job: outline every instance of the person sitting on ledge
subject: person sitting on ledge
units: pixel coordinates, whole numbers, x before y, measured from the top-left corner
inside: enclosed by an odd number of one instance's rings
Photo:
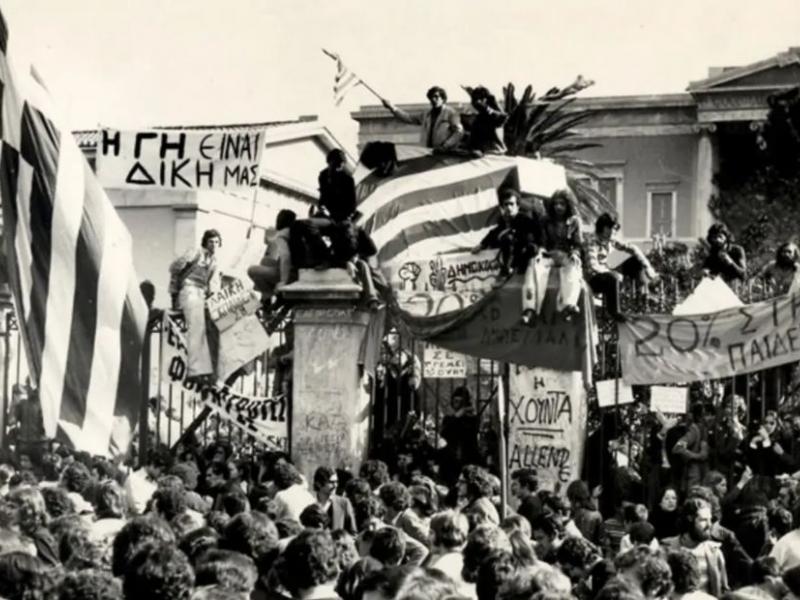
[[[559,289],[556,310],[563,315],[565,320],[570,320],[579,312],[578,303],[582,287],[581,261],[582,239],[580,218],[577,213],[576,201],[571,191],[567,189],[560,189],[545,201],[546,217],[544,224],[544,253],[552,259],[554,268],[559,269]],[[530,261],[525,273],[522,304],[523,308],[522,322],[529,326],[540,312],[547,289],[550,267],[545,261],[541,260],[541,254]]]
[[[740,246],[733,243],[732,235],[724,224],[716,223],[709,228],[706,238],[710,248],[709,253],[703,264],[703,273],[714,278],[718,276],[727,283],[744,280],[746,272],[746,258],[744,249]]]
[[[501,276],[507,276],[514,272],[521,274],[525,272],[528,264],[537,254],[542,244],[542,229],[538,219],[520,210],[519,194],[514,188],[504,188],[498,191],[498,202],[500,206],[500,219],[498,224],[488,232],[478,245],[471,250],[474,254],[490,248],[499,250],[501,266]]]
[[[614,235],[620,228],[618,221],[610,213],[602,213],[595,222],[595,236],[586,243],[585,253],[587,262],[586,278],[594,293],[603,295],[608,312],[614,319],[620,319],[619,294],[619,283],[626,277],[646,285],[651,281],[657,279],[657,274],[642,251],[636,246],[617,240]],[[612,249],[629,254],[629,258],[612,270],[608,264],[608,258]]]
[[[276,233],[266,231],[264,240],[267,245],[266,251],[259,265],[250,266],[246,272],[254,283],[255,287],[262,295],[262,305],[269,306],[277,288],[290,282],[296,278],[296,271],[293,267],[290,246],[290,239],[292,227],[296,220],[296,213],[288,209],[283,209],[278,212],[275,225]]]
[[[428,90],[427,95],[431,108],[421,117],[410,114],[396,107],[388,100],[382,99],[383,106],[392,113],[394,117],[405,123],[420,125],[420,144],[436,151],[448,152],[456,149],[463,135],[464,131],[458,111],[447,105],[447,94],[441,87],[435,86]]]

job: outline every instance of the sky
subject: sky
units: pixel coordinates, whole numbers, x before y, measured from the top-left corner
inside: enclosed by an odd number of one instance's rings
[[[689,81],[704,78],[710,66],[749,64],[800,44],[800,0],[556,0],[393,0],[1,0],[18,51],[31,58],[72,129],[108,127],[131,128],[159,125],[240,123],[289,119],[316,114],[350,150],[357,130],[348,112],[378,101],[364,88],[355,88],[340,107],[333,106],[332,88],[335,64],[320,51],[322,47],[338,52],[351,69],[393,103],[424,102],[426,88],[437,83],[447,89],[451,100],[466,100],[460,86],[483,84],[496,91],[511,80],[520,89],[530,82],[538,92],[567,84],[579,73],[597,83],[583,95],[653,94],[682,92]]]

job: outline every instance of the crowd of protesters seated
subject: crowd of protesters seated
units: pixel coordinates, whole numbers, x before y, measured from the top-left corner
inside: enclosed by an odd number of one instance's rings
[[[590,480],[574,480],[556,491],[542,489],[537,468],[519,468],[509,474],[509,508],[503,517],[499,477],[485,466],[473,442],[452,434],[461,422],[448,423],[448,453],[399,440],[395,453],[366,461],[354,472],[320,464],[306,480],[285,455],[269,452],[255,456],[223,441],[203,447],[191,440],[173,452],[154,450],[142,470],[48,443],[0,456],[0,599],[263,599],[466,599],[747,598],[800,598],[800,498],[794,440],[800,438],[800,415],[785,426],[770,412],[762,424],[749,435],[727,415],[730,436],[709,435],[697,414],[680,423],[665,423],[662,438],[674,463],[653,502],[648,500],[645,483],[608,474],[597,488]],[[614,491],[612,505],[606,508],[602,486]],[[723,446],[735,448],[729,459],[722,458]],[[734,468],[717,471],[727,459]]]

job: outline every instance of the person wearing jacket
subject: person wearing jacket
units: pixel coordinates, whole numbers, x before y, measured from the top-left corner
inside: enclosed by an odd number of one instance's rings
[[[250,266],[247,271],[248,275],[254,283],[255,287],[262,295],[262,303],[267,304],[275,292],[277,287],[289,283],[294,277],[290,244],[290,236],[291,228],[296,219],[296,215],[292,210],[283,209],[278,212],[276,223],[276,232],[265,232],[266,251],[259,265]]]
[[[447,94],[441,87],[433,86],[426,92],[431,108],[421,116],[410,114],[403,110],[398,108],[386,99],[382,99],[383,106],[392,113],[394,117],[405,123],[420,125],[420,144],[425,147],[431,148],[435,151],[441,151],[445,152],[455,150],[463,136],[464,132],[460,116],[457,110],[447,105]]]

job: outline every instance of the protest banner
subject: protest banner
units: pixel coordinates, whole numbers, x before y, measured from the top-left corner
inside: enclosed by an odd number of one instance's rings
[[[633,384],[655,384],[678,383],[724,378],[765,369],[800,360],[800,332],[797,325],[800,314],[800,293],[793,293],[770,300],[701,315],[632,315],[619,325],[620,349],[624,381]]]
[[[211,295],[205,302],[211,318],[220,333],[230,328],[237,321],[256,312],[260,305],[259,295],[252,287],[251,283],[246,284],[241,278],[235,278],[217,292]]]
[[[598,408],[604,408],[633,403],[634,399],[631,387],[621,380],[609,379],[611,380],[597,381],[595,384],[596,393],[598,402]]]
[[[569,372],[510,365],[508,409],[509,437],[508,469],[510,473],[516,469],[525,467],[537,469],[540,488],[558,492],[571,481],[580,477],[586,433],[587,406],[581,371]]]
[[[479,253],[458,253],[444,254],[428,257],[415,257],[398,264],[390,263],[388,267],[389,273],[389,280],[394,288],[400,290],[438,290],[442,291],[489,290],[497,282],[500,269],[497,250],[485,250]]]
[[[288,399],[284,397],[271,398],[251,397],[238,394],[231,389],[222,385],[208,384],[200,385],[193,381],[187,381],[187,349],[184,337],[179,328],[171,318],[165,315],[163,322],[162,345],[162,371],[165,375],[165,383],[174,387],[176,396],[181,390],[199,398],[205,406],[224,419],[273,449],[284,451],[288,451]]]
[[[263,144],[263,130],[214,131],[172,130],[123,131],[111,129],[101,129],[97,149],[96,170],[101,184],[107,188],[155,188],[184,191],[202,189],[252,189],[258,186],[259,165]]]
[[[688,388],[680,386],[650,386],[650,408],[652,412],[660,412],[666,414],[685,414],[687,408]]]
[[[465,378],[467,373],[467,362],[465,356],[436,346],[431,344],[425,344],[423,356],[423,374],[425,378],[433,378],[452,379]]]

